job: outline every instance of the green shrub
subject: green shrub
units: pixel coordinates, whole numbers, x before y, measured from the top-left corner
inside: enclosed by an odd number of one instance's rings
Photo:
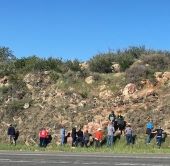
[[[126,71],[126,79],[128,83],[131,83],[140,84],[140,80],[141,81],[148,78],[151,74],[153,75],[151,72],[146,66],[142,65],[133,65],[128,69]]]
[[[163,54],[153,54],[149,55],[143,55],[141,58],[145,64],[149,64],[152,69],[156,71],[162,71],[168,69],[168,68],[170,65],[170,57],[167,56]]]
[[[31,56],[31,57],[19,59],[17,59],[14,63],[16,69],[23,72],[24,71],[26,72],[39,71],[52,70],[58,72],[62,72],[63,64],[62,60],[60,59],[51,58],[51,57],[47,59],[42,59],[35,56]]]
[[[90,58],[89,65],[90,71],[94,72],[105,73],[110,73],[112,72],[111,65],[112,67],[112,63],[115,59],[114,54],[112,53],[105,53],[103,54],[99,54],[95,56],[91,59]]]
[[[100,74],[96,73],[94,73],[92,74],[94,81],[98,81],[102,79],[101,78]]]
[[[54,71],[50,73],[50,77],[52,80],[52,81],[56,82],[60,77],[59,73],[58,73]]]
[[[79,61],[75,59],[74,61],[69,60],[67,61],[66,61],[65,65],[67,66],[65,67],[69,67],[67,68],[73,71],[81,71],[80,62]]]
[[[120,64],[118,65],[120,65],[122,70],[124,71],[128,68],[134,63],[135,59],[133,55],[129,54],[121,54],[117,56],[116,57],[116,62]]]

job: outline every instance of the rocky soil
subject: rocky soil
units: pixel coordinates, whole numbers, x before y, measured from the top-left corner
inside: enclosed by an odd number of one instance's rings
[[[89,97],[85,97],[81,94],[77,92],[75,88],[70,87],[66,90],[62,90],[58,85],[60,83],[53,83],[50,78],[50,72],[46,71],[46,72],[34,74],[30,73],[24,76],[23,81],[26,85],[27,89],[27,93],[23,95],[22,88],[17,97],[11,96],[9,95],[0,105],[0,140],[6,143],[7,139],[6,131],[10,123],[15,124],[16,128],[20,131],[19,141],[26,143],[28,145],[37,143],[38,137],[38,132],[40,128],[45,127],[49,129],[55,141],[58,142],[59,130],[61,125],[65,125],[68,132],[74,126],[81,126],[88,129],[92,132],[99,127],[103,127],[107,124],[109,113],[113,110],[116,114],[121,111],[124,116],[126,121],[132,124],[132,126],[137,133],[141,133],[145,132],[145,126],[148,118],[152,118],[154,122],[155,126],[161,125],[170,134],[170,72],[159,73],[155,73],[157,83],[153,85],[150,81],[146,80],[142,82],[143,85],[139,90],[135,84],[129,84],[119,89],[118,93],[114,93],[109,89],[105,83],[95,86],[95,94]],[[7,77],[0,78],[0,87],[7,87],[11,84]],[[11,111],[10,105],[16,101],[19,103],[23,102],[22,108],[19,108]],[[83,80],[89,85],[96,84],[92,76]],[[117,77],[121,76],[121,73],[116,73]]]

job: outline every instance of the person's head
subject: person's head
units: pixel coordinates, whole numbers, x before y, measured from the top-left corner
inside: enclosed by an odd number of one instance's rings
[[[87,131],[86,129],[84,133],[88,133],[88,129]]]
[[[8,126],[12,127],[14,125],[11,124]]]
[[[71,135],[70,131],[69,133],[68,131],[67,137],[70,137]]]
[[[114,111],[111,111],[111,114],[114,114]]]
[[[79,131],[81,131],[82,130],[80,126]]]
[[[131,124],[129,123],[127,123],[127,127],[131,127]]]
[[[102,129],[100,128],[98,128],[97,131],[102,131]]]
[[[119,117],[122,113],[122,111],[118,111],[118,112]]]
[[[161,126],[158,126],[158,129],[161,129]]]

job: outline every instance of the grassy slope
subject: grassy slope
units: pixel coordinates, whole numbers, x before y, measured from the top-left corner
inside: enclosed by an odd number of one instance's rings
[[[146,146],[144,137],[138,138],[136,142],[136,144],[128,146],[126,144],[125,139],[123,136],[120,141],[117,141],[115,145],[112,146],[114,147],[108,147],[104,146],[100,148],[88,147],[90,148],[82,148],[80,147],[72,148],[68,145],[63,146],[57,145],[53,143],[47,146],[49,147],[45,148],[40,148],[37,146],[28,146],[20,144],[17,144],[16,146],[5,144],[0,144],[0,150],[22,151],[43,152],[41,151],[50,152],[78,152],[82,153],[87,152],[91,152],[110,153],[115,153],[119,154],[120,153],[125,154],[123,153],[130,154],[152,154],[150,153],[157,154],[170,154],[170,149],[169,145],[170,141],[167,139],[165,143],[163,143],[161,148],[160,149],[157,147],[155,139],[153,139],[151,144],[147,145]]]

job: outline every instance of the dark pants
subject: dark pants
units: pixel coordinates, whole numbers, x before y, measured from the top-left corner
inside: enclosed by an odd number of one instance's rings
[[[162,141],[162,137],[161,136],[157,136],[156,138],[157,144],[160,148]]]
[[[99,140],[95,140],[94,144],[96,148],[97,147],[101,147],[101,142]]]
[[[77,138],[78,137],[74,136],[72,138],[72,146],[76,146],[77,142],[76,144],[77,140]]]
[[[89,140],[84,140],[84,143],[85,147],[88,147]]]
[[[40,137],[40,147],[46,147],[46,138],[44,138]]]

